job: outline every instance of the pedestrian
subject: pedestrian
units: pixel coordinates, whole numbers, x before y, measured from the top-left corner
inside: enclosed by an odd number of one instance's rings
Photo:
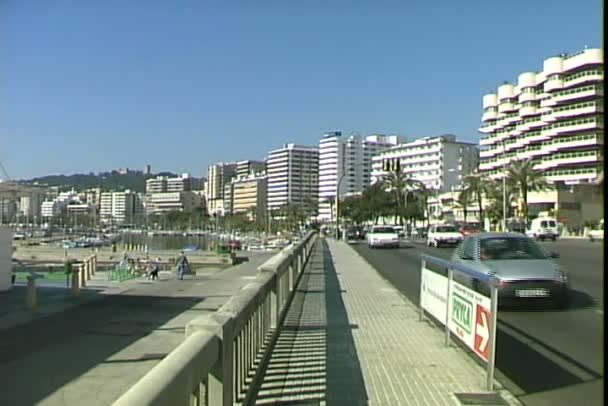
[[[150,266],[149,277],[153,280],[158,279],[159,267],[158,263],[151,263]]]
[[[178,259],[177,264],[177,270],[180,281],[184,279],[184,274],[188,272],[188,270],[189,264],[186,256],[182,250]]]

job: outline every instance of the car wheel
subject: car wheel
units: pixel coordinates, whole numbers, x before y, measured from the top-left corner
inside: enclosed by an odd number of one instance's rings
[[[570,304],[570,297],[567,291],[557,296],[554,300],[554,305],[557,310],[567,310]]]

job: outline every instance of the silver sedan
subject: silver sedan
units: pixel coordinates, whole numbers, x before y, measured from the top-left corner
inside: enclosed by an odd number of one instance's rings
[[[559,257],[558,253],[547,254],[539,244],[525,235],[513,233],[480,233],[469,236],[457,247],[452,256],[452,261],[472,268],[479,272],[497,277],[499,281],[498,293],[499,299],[551,299],[559,309],[568,307],[569,285],[567,274],[554,259]],[[487,294],[489,288],[473,278],[473,288]]]

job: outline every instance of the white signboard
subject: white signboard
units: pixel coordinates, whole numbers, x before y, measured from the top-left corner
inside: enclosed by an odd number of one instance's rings
[[[491,299],[456,282],[452,281],[450,292],[449,309],[449,315],[447,323],[448,328],[455,334],[484,361],[488,361],[489,351],[490,326],[491,318]]]
[[[447,303],[447,278],[432,271],[422,268],[421,279],[421,306],[440,322],[446,325]]]

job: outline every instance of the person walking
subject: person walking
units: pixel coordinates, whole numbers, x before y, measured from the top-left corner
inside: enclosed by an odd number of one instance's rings
[[[188,272],[189,264],[186,256],[183,251],[182,251],[179,258],[178,257],[177,266],[177,270],[179,279],[182,280],[184,279],[184,274]]]

